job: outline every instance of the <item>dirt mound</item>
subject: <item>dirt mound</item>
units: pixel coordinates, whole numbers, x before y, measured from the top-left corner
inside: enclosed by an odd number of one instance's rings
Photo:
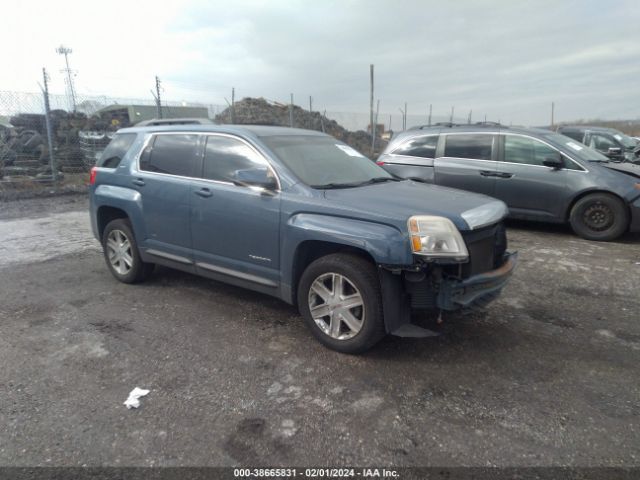
[[[293,105],[293,126],[299,128],[322,131],[344,142],[370,158],[376,158],[380,151],[386,147],[387,142],[381,139],[376,139],[376,147],[375,152],[371,152],[371,135],[367,132],[361,130],[353,132],[346,129],[334,120],[329,119],[317,111],[309,111]],[[215,122],[223,124],[242,124],[265,125],[290,126],[290,120],[289,105],[275,102],[270,102],[262,98],[245,98],[235,104],[235,115],[230,106],[215,117]]]

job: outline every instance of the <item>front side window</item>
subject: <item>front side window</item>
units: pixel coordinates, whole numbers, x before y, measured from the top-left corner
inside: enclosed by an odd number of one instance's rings
[[[603,152],[607,152],[609,148],[620,148],[620,146],[612,139],[605,135],[597,134],[592,134],[589,145],[590,147]]]
[[[191,134],[164,134],[155,136],[140,158],[140,169],[144,171],[189,177],[196,176],[199,170],[200,162],[197,154],[198,136]]]
[[[407,142],[392,152],[392,154],[434,159],[435,157],[436,149],[438,141],[438,135],[432,135],[430,136],[415,138]]]
[[[235,171],[251,168],[257,165],[266,165],[262,157],[247,145],[239,140],[233,138],[222,136],[208,136],[205,151],[203,173],[202,177],[211,180],[227,182],[232,182]]]
[[[541,166],[544,166],[544,160],[548,157],[553,156],[557,156],[558,151],[546,144],[532,138],[524,137],[513,135],[506,135],[504,146],[504,162]]]
[[[444,156],[448,157],[469,159],[492,160],[493,135],[481,134],[456,134],[454,135],[448,135],[446,139]]]
[[[103,152],[97,165],[100,167],[109,168],[116,168],[118,166],[133,143],[137,134],[133,133],[123,133],[121,134],[116,134]]]

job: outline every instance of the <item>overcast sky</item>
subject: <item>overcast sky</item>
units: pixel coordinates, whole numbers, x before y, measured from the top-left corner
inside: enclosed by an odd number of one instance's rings
[[[71,65],[77,72],[76,85],[79,94],[150,98],[156,73],[163,81],[162,95],[169,100],[224,104],[233,85],[239,98],[252,95],[285,102],[293,92],[296,102],[307,107],[309,94],[314,97],[314,108],[332,111],[367,112],[369,107],[369,64],[375,64],[376,92],[383,113],[395,112],[407,102],[409,113],[425,115],[431,103],[435,114],[447,115],[454,104],[457,116],[465,117],[472,108],[475,120],[483,116],[506,123],[537,125],[549,123],[551,101],[556,102],[556,120],[587,118],[640,118],[640,0],[520,1],[327,1],[190,1],[152,2],[111,0],[107,2],[30,1],[2,3],[0,90],[37,91],[43,65],[50,71],[53,91],[64,92],[63,59],[54,50],[61,43],[72,48]]]

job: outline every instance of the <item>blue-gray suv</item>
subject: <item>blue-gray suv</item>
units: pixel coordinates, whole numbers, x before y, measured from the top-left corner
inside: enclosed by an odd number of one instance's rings
[[[102,245],[107,266],[116,279],[128,283],[140,281],[150,274],[156,263],[272,295],[297,306],[312,332],[326,346],[347,353],[363,352],[388,333],[404,336],[426,336],[430,332],[410,322],[411,308],[437,312],[485,305],[499,294],[515,267],[518,255],[508,253],[503,220],[508,211],[503,202],[481,195],[396,178],[352,148],[327,135],[312,131],[262,126],[173,125],[121,129],[104,152],[90,179],[90,209],[93,232]]]
[[[607,157],[569,137],[544,129],[512,128],[494,124],[450,125],[410,129],[394,138],[376,162],[387,170],[400,177],[487,194],[507,203],[512,218],[570,224],[576,234],[587,239],[604,241],[613,240],[627,231],[640,231],[640,166],[629,163],[610,162]]]

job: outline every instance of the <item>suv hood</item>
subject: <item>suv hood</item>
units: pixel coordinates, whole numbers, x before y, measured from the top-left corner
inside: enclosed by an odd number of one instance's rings
[[[445,187],[405,180],[397,182],[388,182],[352,188],[325,190],[325,198],[339,205],[343,208],[362,212],[370,218],[372,215],[394,220],[396,224],[406,226],[407,219],[413,215],[431,215],[440,216],[450,219],[459,230],[473,230],[501,221],[508,213],[508,209],[502,201],[483,195]]]
[[[610,162],[606,163],[603,163],[602,166],[609,169],[621,172],[634,177],[640,178],[640,165],[629,163],[621,163]]]

